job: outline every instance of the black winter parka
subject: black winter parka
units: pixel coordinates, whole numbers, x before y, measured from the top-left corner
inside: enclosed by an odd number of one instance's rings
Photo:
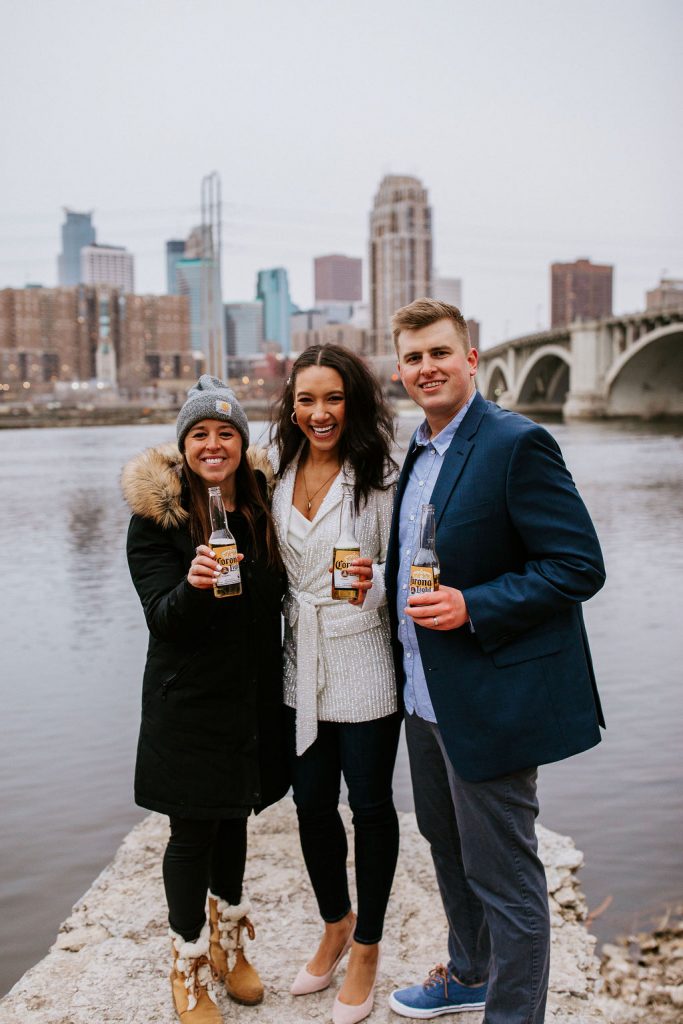
[[[265,516],[256,520],[257,543],[254,547],[245,518],[234,512],[228,518],[240,552],[246,555],[241,565],[242,595],[218,600],[211,590],[198,590],[187,582],[187,571],[196,552],[187,525],[178,473],[178,452],[169,448],[149,450],[126,467],[123,478],[124,493],[134,511],[128,531],[127,554],[132,578],[143,607],[150,634],[142,697],[142,717],[135,774],[135,798],[138,805],[174,816],[201,819],[225,817],[262,809],[284,796],[289,786],[284,747],[280,610],[284,577],[265,563]],[[158,489],[147,487],[150,472],[157,472]]]

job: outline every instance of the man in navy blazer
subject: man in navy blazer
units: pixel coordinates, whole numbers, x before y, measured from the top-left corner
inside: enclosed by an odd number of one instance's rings
[[[546,882],[535,835],[537,766],[573,755],[598,743],[603,720],[580,606],[604,585],[604,566],[594,527],[552,436],[538,424],[484,400],[473,386],[479,355],[470,346],[466,322],[456,307],[424,298],[398,310],[392,322],[402,384],[427,417],[411,441],[399,482],[385,571],[388,602],[394,629],[397,676],[405,706],[406,731],[418,826],[430,845],[449,930],[449,963],[434,968],[425,982],[393,993],[389,1005],[402,1016],[424,1019],[463,1009],[485,1007],[485,1024],[542,1024],[547,993],[550,932]],[[434,592],[408,596],[411,559],[419,546],[420,507],[434,504],[442,586]]]

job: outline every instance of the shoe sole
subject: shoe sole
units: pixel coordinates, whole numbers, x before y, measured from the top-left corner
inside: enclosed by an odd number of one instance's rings
[[[226,993],[232,1001],[238,1004],[246,1006],[256,1006],[263,1002],[264,994],[262,994],[256,998],[248,999],[234,995],[226,986]]]
[[[439,1008],[421,1010],[416,1008],[409,1008],[397,1000],[392,992],[389,998],[389,1006],[396,1013],[407,1018],[418,1019],[430,1019],[441,1015],[480,1010],[485,1008],[485,1002],[470,1003],[457,1006],[451,1006]]]

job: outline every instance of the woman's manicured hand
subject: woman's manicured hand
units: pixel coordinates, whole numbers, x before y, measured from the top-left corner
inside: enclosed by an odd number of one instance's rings
[[[373,566],[372,558],[359,558],[353,560],[351,563],[359,580],[358,586],[359,594],[358,598],[348,603],[360,607],[364,603],[366,592],[372,588]]]
[[[196,554],[191,563],[187,578],[190,585],[198,589],[209,589],[213,587],[216,580],[220,574],[220,569],[211,547],[207,545],[201,545],[196,548]],[[237,557],[239,562],[244,558],[244,554],[238,553]]]

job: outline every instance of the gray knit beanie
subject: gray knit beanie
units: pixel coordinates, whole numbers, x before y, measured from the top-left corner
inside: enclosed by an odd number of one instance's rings
[[[241,434],[245,451],[249,445],[249,426],[247,416],[232,390],[222,380],[203,373],[195,386],[188,391],[188,397],[178,414],[176,426],[178,445],[182,452],[185,436],[195,424],[204,419],[220,420],[231,423]]]

